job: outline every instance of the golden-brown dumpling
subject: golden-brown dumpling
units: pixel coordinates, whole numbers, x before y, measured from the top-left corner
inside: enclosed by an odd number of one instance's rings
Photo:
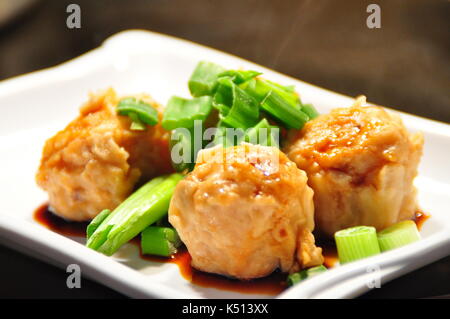
[[[276,148],[253,145],[245,143],[239,146],[226,148],[218,147],[201,151],[194,170],[183,180],[177,186],[169,207],[169,221],[176,228],[192,257],[192,266],[203,271],[244,279],[258,278],[269,274],[278,268],[285,272],[321,264],[323,260],[321,249],[316,247],[312,233],[314,222],[313,191],[306,185],[307,175]]]
[[[292,132],[284,151],[290,159],[296,163],[299,168],[306,171],[309,185],[314,191],[315,215],[316,225],[319,231],[329,236],[341,229],[358,225],[374,226],[379,230],[389,226],[399,221],[413,218],[417,208],[415,188],[413,184],[423,147],[423,137],[420,133],[412,134],[407,131],[399,116],[386,112],[382,107],[363,107],[359,105],[366,100],[362,98],[352,107],[335,109],[307,123],[301,131]]]
[[[57,214],[67,219],[81,221],[92,219],[103,209],[113,209],[129,195],[138,181],[145,181],[156,175],[170,171],[170,156],[168,144],[168,133],[159,125],[148,127],[146,131],[133,131],[129,129],[130,121],[128,117],[117,115],[116,108],[119,99],[112,88],[97,95],[91,95],[90,99],[80,110],[80,115],[63,130],[59,132],[45,143],[40,166],[36,178],[37,182],[41,188],[48,192],[50,205]],[[136,97],[146,102],[161,111],[161,107],[147,95],[141,95]]]

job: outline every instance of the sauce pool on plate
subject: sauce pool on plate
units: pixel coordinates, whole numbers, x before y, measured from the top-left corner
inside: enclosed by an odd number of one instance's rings
[[[287,288],[286,280],[287,275],[279,272],[275,272],[267,277],[247,281],[243,281],[227,278],[223,276],[211,274],[196,270],[191,265],[191,257],[186,248],[184,246],[175,254],[169,258],[157,257],[155,256],[141,255],[142,258],[150,261],[168,263],[166,262],[177,264],[180,270],[181,275],[187,280],[196,285],[207,288],[214,288],[222,290],[233,291],[242,293],[255,294],[277,295]]]
[[[424,224],[430,217],[431,216],[427,214],[420,211],[417,211],[415,217],[415,222],[419,231],[421,230]]]
[[[205,273],[192,268],[190,264],[191,258],[187,250],[183,247],[175,254],[168,258],[140,254],[141,258],[152,262],[169,263],[174,263],[179,267],[181,275],[187,280],[198,286],[250,294],[254,294],[277,295],[287,288],[286,281],[286,274],[276,272],[266,277],[248,281],[242,281],[231,279],[218,275]],[[35,221],[49,229],[64,236],[73,237],[86,237],[86,228],[89,222],[72,222],[59,217],[51,212],[47,204],[45,204],[37,208],[33,216]],[[140,248],[140,239],[137,237],[130,242]]]
[[[184,246],[175,254],[168,258],[140,254],[141,258],[152,262],[169,263],[174,263],[179,267],[181,275],[187,280],[194,284],[202,287],[211,288],[250,294],[256,294],[277,295],[287,288],[286,281],[287,275],[279,272],[275,272],[267,277],[246,281],[241,281],[199,271],[191,267],[191,256]],[[35,210],[33,217],[38,223],[55,232],[65,236],[74,237],[85,237],[88,222],[72,222],[59,217],[51,212],[47,204],[43,204]],[[324,265],[328,268],[333,267],[338,261],[338,257],[336,247],[332,241],[317,244],[322,247],[324,258]],[[417,212],[415,221],[419,230],[430,216],[422,212]],[[130,242],[140,247],[140,242],[139,238],[135,238]]]
[[[75,222],[66,220],[56,215],[49,210],[48,204],[43,204],[36,209],[33,216],[34,220],[40,224],[53,231],[62,235],[70,237],[86,237],[86,229],[89,223],[90,222]]]

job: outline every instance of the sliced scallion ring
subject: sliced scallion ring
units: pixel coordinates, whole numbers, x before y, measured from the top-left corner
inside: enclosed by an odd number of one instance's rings
[[[334,236],[336,243],[339,258],[339,262],[342,264],[354,261],[378,254],[380,253],[376,230],[374,227],[364,226],[357,226],[337,231]]]
[[[385,251],[400,247],[411,243],[420,240],[420,235],[416,225],[414,221],[408,220],[407,221],[403,221],[393,225],[379,232],[377,235],[380,248],[381,251]]]

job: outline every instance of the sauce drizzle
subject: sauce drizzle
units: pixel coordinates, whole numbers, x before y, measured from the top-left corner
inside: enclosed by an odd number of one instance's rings
[[[177,253],[168,258],[148,255],[143,255],[140,249],[140,238],[136,237],[130,243],[139,247],[140,253],[140,257],[145,260],[162,263],[171,263],[175,264],[179,267],[181,275],[187,280],[196,285],[207,288],[212,288],[249,294],[277,295],[287,288],[286,281],[287,275],[280,272],[275,272],[267,277],[246,281],[242,281],[234,279],[230,279],[223,276],[211,274],[199,271],[191,267],[191,257],[186,248],[182,247]],[[64,219],[52,213],[49,209],[48,204],[44,204],[37,208],[33,216],[38,223],[51,230],[62,235],[72,237],[86,237],[86,228],[89,222],[72,222]]]
[[[181,275],[187,280],[193,284],[204,287],[250,294],[254,294],[277,295],[287,288],[286,281],[287,275],[277,271],[267,277],[246,281],[227,278],[223,276],[202,272],[191,267],[191,256],[184,246],[175,254],[168,258],[148,255],[143,255],[140,246],[140,238],[136,237],[130,242],[139,248],[141,258],[149,261],[163,263],[171,263],[175,264],[179,267]],[[66,220],[52,213],[49,209],[48,204],[43,204],[35,210],[33,217],[38,223],[51,230],[62,235],[70,237],[85,237],[88,222],[74,222]],[[338,257],[336,247],[333,241],[326,241],[322,242],[318,241],[318,246],[322,247],[322,251],[324,258],[324,266],[331,269],[338,261]],[[415,221],[419,230],[430,216],[422,212],[416,212]]]
[[[50,211],[48,204],[43,204],[36,209],[33,215],[34,220],[45,227],[59,234],[70,237],[86,237],[86,229],[89,223],[87,222],[77,222],[69,221],[56,215]]]
[[[421,230],[425,222],[431,217],[430,215],[420,211],[417,211],[415,215],[415,220],[414,220],[416,224],[419,231]]]
[[[287,275],[277,271],[270,275],[262,278],[244,281],[233,279],[218,275],[208,273],[197,270],[191,266],[191,256],[184,246],[175,254],[168,258],[145,255],[141,254],[141,258],[151,261],[170,263],[178,265],[181,275],[190,282],[198,286],[204,287],[250,294],[254,294],[277,295],[287,288],[286,281]]]

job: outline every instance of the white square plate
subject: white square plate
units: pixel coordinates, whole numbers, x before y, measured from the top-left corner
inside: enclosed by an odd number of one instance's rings
[[[0,147],[1,151],[0,164],[1,185],[0,232],[1,243],[63,267],[73,263],[80,265],[83,274],[131,297],[186,298],[262,298],[271,296],[245,294],[196,286],[182,278],[176,265],[155,263],[139,259],[136,246],[128,245],[111,259],[87,248],[75,241],[55,233],[36,223],[32,217],[33,211],[46,200],[46,195],[35,184],[34,178],[44,141],[75,117],[82,102],[86,100],[88,92],[113,86],[122,94],[149,92],[159,103],[165,103],[171,95],[189,96],[187,81],[198,60],[209,60],[230,68],[246,68],[261,71],[271,79],[287,85],[295,85],[303,101],[314,104],[320,112],[327,112],[332,108],[352,105],[352,99],[311,85],[280,74],[236,57],[189,42],[158,34],[142,31],[126,31],[113,36],[100,47],[76,59],[56,67],[0,82]],[[279,297],[291,298],[352,297],[367,291],[374,275],[381,276],[382,283],[450,254],[450,216],[448,209],[450,194],[450,171],[448,167],[450,150],[450,126],[402,113],[402,118],[409,129],[423,131],[425,138],[425,149],[416,183],[419,189],[419,201],[424,211],[432,215],[422,229],[423,240],[399,249],[357,262],[338,267],[285,291]],[[378,272],[373,272],[373,264],[380,268]]]

